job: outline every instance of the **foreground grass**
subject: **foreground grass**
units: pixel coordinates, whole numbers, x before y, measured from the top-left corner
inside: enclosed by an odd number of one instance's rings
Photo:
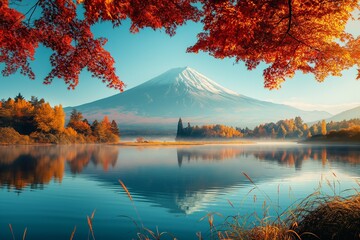
[[[343,240],[360,239],[360,194],[355,188],[356,194],[345,198],[335,195],[331,196],[327,195],[323,195],[320,191],[316,191],[303,200],[298,204],[291,207],[276,217],[272,222],[268,213],[268,209],[264,209],[264,214],[261,218],[255,214],[255,221],[248,222],[250,216],[231,216],[227,217],[223,224],[218,227],[214,225],[214,216],[218,213],[213,213],[209,214],[202,219],[208,218],[210,233],[209,238],[223,240],[229,239],[244,240],[256,240],[260,239],[265,240],[313,240],[317,239],[328,240]],[[157,234],[148,229],[144,228],[141,232],[137,234],[138,238],[142,240],[155,239],[163,239],[172,236],[165,232],[160,233],[156,231]],[[130,193],[123,182],[119,181],[122,187],[127,194],[132,203],[134,203]],[[199,240],[204,239],[200,233],[196,233]],[[250,177],[244,173],[245,176],[257,187]],[[171,239],[176,239],[176,237],[171,237]],[[357,180],[359,187],[360,183]],[[133,205],[136,211],[135,205]]]
[[[328,240],[360,240],[360,192],[354,189],[356,193],[345,198],[335,195],[332,196],[324,195],[317,191],[277,216],[273,221],[264,208],[264,214],[261,218],[255,214],[251,216],[241,216],[239,215],[227,217],[221,225],[217,226],[214,225],[214,217],[218,213],[212,213],[205,216],[202,220],[207,219],[209,223],[209,227],[210,231],[204,237],[200,232],[188,237],[193,240],[196,235],[198,240],[208,239],[229,240],[227,239],[244,240]],[[140,240],[178,239],[173,234],[166,232],[161,232],[157,229],[153,231],[147,228],[140,222],[139,224],[134,221],[137,228],[136,238]],[[89,229],[88,239],[96,240],[96,227],[92,226],[95,214],[95,209],[90,216],[86,216]],[[119,180],[120,185],[133,205],[134,209],[139,217],[138,212],[131,194],[123,182]],[[72,240],[76,238],[76,226],[68,239]],[[25,228],[21,239],[26,240],[27,229]],[[14,233],[10,223],[9,226],[12,236],[12,240],[15,240]],[[253,217],[251,221],[249,217]]]
[[[295,215],[299,222],[292,228],[298,233],[303,235],[302,239],[318,239],[317,236],[321,239],[360,239],[360,194],[358,194],[345,199],[338,196],[327,198],[320,198],[310,201],[305,201],[299,208],[295,209]],[[312,234],[305,234],[310,233]]]
[[[218,231],[216,239],[230,239],[253,240],[261,239],[268,240],[272,239],[285,240],[296,240],[294,239],[309,240],[321,239],[323,240],[360,239],[360,195],[359,193],[348,198],[342,198],[338,196],[333,196],[321,197],[314,194],[305,199],[293,209],[289,209],[282,214],[284,219],[279,218],[273,222],[269,221],[266,217],[259,219],[255,226],[251,227],[246,222],[246,218],[240,216],[232,217],[224,223],[226,230]]]

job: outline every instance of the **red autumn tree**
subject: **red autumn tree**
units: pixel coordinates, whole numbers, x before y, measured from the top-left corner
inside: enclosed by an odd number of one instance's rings
[[[198,42],[187,50],[191,52],[205,51],[217,58],[234,57],[236,61],[244,61],[249,70],[256,68],[261,61],[269,65],[263,72],[266,88],[278,88],[285,79],[293,77],[297,70],[315,75],[316,80],[322,81],[329,75],[340,76],[342,70],[347,69],[355,65],[359,65],[359,39],[354,39],[352,35],[345,31],[346,24],[351,17],[351,12],[359,8],[359,0],[338,0],[334,1],[320,0],[245,0],[215,1],[203,0],[204,8],[203,19],[204,31],[198,35]]]
[[[329,75],[339,76],[344,69],[360,65],[360,37],[356,38],[347,32],[345,27],[353,11],[360,8],[358,0],[235,0],[79,0],[39,0],[25,12],[18,11],[15,4],[9,4],[9,0],[0,0],[0,63],[4,63],[3,75],[13,74],[17,71],[32,78],[36,77],[28,64],[34,59],[35,49],[41,44],[51,49],[53,53],[50,58],[52,69],[44,81],[47,85],[55,78],[62,78],[71,89],[75,88],[79,81],[78,76],[82,70],[86,69],[106,83],[109,87],[122,90],[125,84],[115,74],[114,61],[109,52],[103,48],[106,42],[104,38],[95,39],[91,31],[91,26],[101,21],[111,21],[114,26],[119,26],[124,19],[131,19],[131,32],[136,34],[141,28],[164,29],[169,36],[175,34],[176,28],[188,21],[200,21],[203,25],[203,32],[199,34],[197,43],[187,50],[191,52],[204,51],[217,58],[231,57],[237,61],[244,61],[249,70],[256,68],[261,61],[269,65],[263,72],[266,88],[278,88],[285,79],[293,77],[296,71],[314,74],[317,81],[322,81]],[[23,0],[12,0],[18,2]]]

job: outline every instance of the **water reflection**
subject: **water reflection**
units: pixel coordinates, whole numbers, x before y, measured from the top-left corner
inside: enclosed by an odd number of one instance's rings
[[[213,161],[224,160],[229,159],[233,159],[240,155],[244,154],[245,150],[240,148],[232,147],[225,147],[220,148],[214,147],[208,147],[204,148],[200,148],[196,149],[190,148],[191,149],[183,148],[178,148],[177,150],[177,154],[178,164],[180,168],[184,160],[187,160],[187,162],[200,160]]]
[[[128,156],[120,154],[119,161],[124,166],[106,175],[97,175],[98,181],[112,183],[114,179],[119,178],[124,181],[133,195],[138,196],[140,200],[144,199],[168,210],[172,213],[180,213],[191,214],[206,208],[206,204],[214,201],[217,197],[231,192],[236,189],[249,187],[249,181],[241,174],[246,171],[256,183],[264,183],[294,177],[302,178],[303,174],[311,173],[316,176],[333,170],[341,163],[341,171],[352,176],[360,176],[357,164],[360,164],[360,149],[349,147],[316,147],[296,145],[275,147],[271,146],[223,146],[207,146],[172,149],[145,149],[139,151],[132,149],[133,153]],[[165,155],[158,155],[161,151]],[[345,157],[347,152],[349,159]]]
[[[289,149],[273,151],[258,151],[253,153],[255,157],[262,160],[271,161],[275,161],[281,164],[289,166],[295,166],[296,170],[300,170],[304,161],[310,160],[321,161],[324,166],[329,162],[340,162],[355,165],[360,164],[360,157],[358,148],[350,147],[333,148],[319,147],[308,147],[304,148]]]
[[[74,146],[20,146],[0,147],[0,185],[20,190],[28,186],[32,188],[41,188],[52,180],[62,182],[65,172],[73,174],[91,174],[91,179],[101,183],[107,187],[114,188],[120,191],[117,180],[122,179],[133,195],[167,209],[173,213],[183,213],[188,214],[198,211],[203,208],[204,203],[208,203],[218,196],[239,187],[248,186],[249,182],[241,173],[246,172],[258,183],[270,181],[296,175],[300,177],[303,171],[312,171],[316,173],[331,165],[339,165],[341,170],[352,175],[359,176],[360,148],[356,147],[331,147],[298,145],[282,146],[246,145],[219,145],[199,146],[184,148],[147,148],[141,149],[102,145],[78,145]],[[305,162],[309,162],[305,167]]]
[[[34,188],[42,188],[44,184],[48,184],[52,179],[61,182],[63,178],[65,170],[65,164],[68,164],[71,172],[75,174],[81,173],[86,166],[91,162],[95,165],[102,165],[102,170],[107,171],[110,166],[115,166],[117,160],[118,148],[112,148],[102,147],[98,145],[79,145],[77,146],[14,146],[0,147],[0,185],[19,190],[27,186]]]
[[[132,204],[118,183],[118,179],[122,180],[130,191],[139,214],[147,227],[154,229],[159,225],[162,229],[173,233],[180,239],[188,239],[198,231],[206,232],[209,228],[206,221],[198,222],[207,212],[219,212],[226,216],[240,213],[250,215],[258,204],[257,210],[262,211],[262,196],[253,187],[242,173],[247,173],[262,191],[267,193],[271,199],[278,199],[277,185],[281,184],[280,204],[283,209],[289,207],[291,195],[297,197],[291,200],[306,197],[316,187],[322,174],[334,177],[330,172],[335,171],[343,190],[355,185],[346,185],[343,180],[350,182],[360,177],[360,147],[332,147],[301,145],[279,145],[214,145],[187,147],[139,148],[100,145],[50,146],[0,146],[0,187],[5,188],[0,190],[0,227],[5,228],[1,232],[8,232],[9,222],[18,229],[30,228],[28,239],[45,239],[68,238],[74,226],[78,226],[77,237],[81,239],[88,237],[88,227],[84,217],[96,208],[96,233],[98,239],[134,238],[129,229],[134,227],[132,222],[128,224],[118,215],[123,215],[136,218]],[[228,199],[237,207],[241,203],[239,210],[229,206]],[[43,188],[43,191],[26,191],[30,188]],[[254,203],[252,194],[257,194],[258,202]],[[63,184],[48,184],[53,181],[61,182]],[[295,189],[288,192],[287,184]],[[6,187],[17,190],[7,192]],[[3,239],[12,239],[10,235]],[[18,195],[13,192],[24,192]]]
[[[285,165],[290,167],[294,167],[298,170],[300,170],[304,161],[310,160],[321,161],[324,166],[330,162],[340,162],[355,165],[360,164],[360,148],[353,146],[330,147],[320,146],[301,146],[288,148],[278,147],[271,147],[271,148],[262,146],[254,148],[244,147],[231,147],[231,146],[224,148],[224,146],[219,149],[214,148],[202,149],[185,149],[181,148],[177,150],[178,164],[180,168],[185,160],[188,162],[202,160],[211,161],[228,160],[236,158],[240,156],[247,156],[251,155],[260,160],[269,161],[274,161],[282,165]]]

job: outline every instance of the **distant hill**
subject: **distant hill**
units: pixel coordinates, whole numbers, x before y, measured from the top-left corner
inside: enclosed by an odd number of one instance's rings
[[[339,121],[348,120],[356,118],[360,118],[360,106],[359,106],[352,109],[344,111],[328,119],[327,118],[327,122],[334,121]]]
[[[331,117],[330,113],[319,111],[304,111],[290,106],[263,101],[248,97],[237,93],[222,86],[193,69],[188,67],[172,69],[138,86],[116,95],[79,106],[65,108],[68,117],[73,107],[82,113],[88,120],[101,119],[103,115],[108,115],[110,119],[115,119],[124,133],[124,130],[130,131],[135,129],[143,131],[170,131],[175,134],[178,118],[182,117],[184,123],[189,122],[193,124],[222,124],[240,127],[253,127],[259,124],[272,121],[275,122],[281,119],[292,118],[299,116],[305,121],[314,121]]]

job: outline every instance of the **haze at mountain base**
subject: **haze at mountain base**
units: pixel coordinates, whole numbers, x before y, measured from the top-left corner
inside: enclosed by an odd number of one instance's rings
[[[183,68],[174,68],[138,86],[116,95],[78,106],[65,108],[68,117],[73,108],[83,113],[84,117],[91,121],[94,119],[100,119],[105,115],[112,119],[116,120],[122,132],[147,131],[153,133],[165,132],[175,134],[178,117],[182,117],[185,123],[189,121],[192,125],[211,124],[223,124],[242,128],[247,127],[251,128],[262,123],[271,122],[275,122],[282,119],[293,118],[299,115],[306,122],[324,119],[331,117],[331,114],[321,111],[306,111],[285,105],[272,103],[251,98],[223,87],[190,67]]]

